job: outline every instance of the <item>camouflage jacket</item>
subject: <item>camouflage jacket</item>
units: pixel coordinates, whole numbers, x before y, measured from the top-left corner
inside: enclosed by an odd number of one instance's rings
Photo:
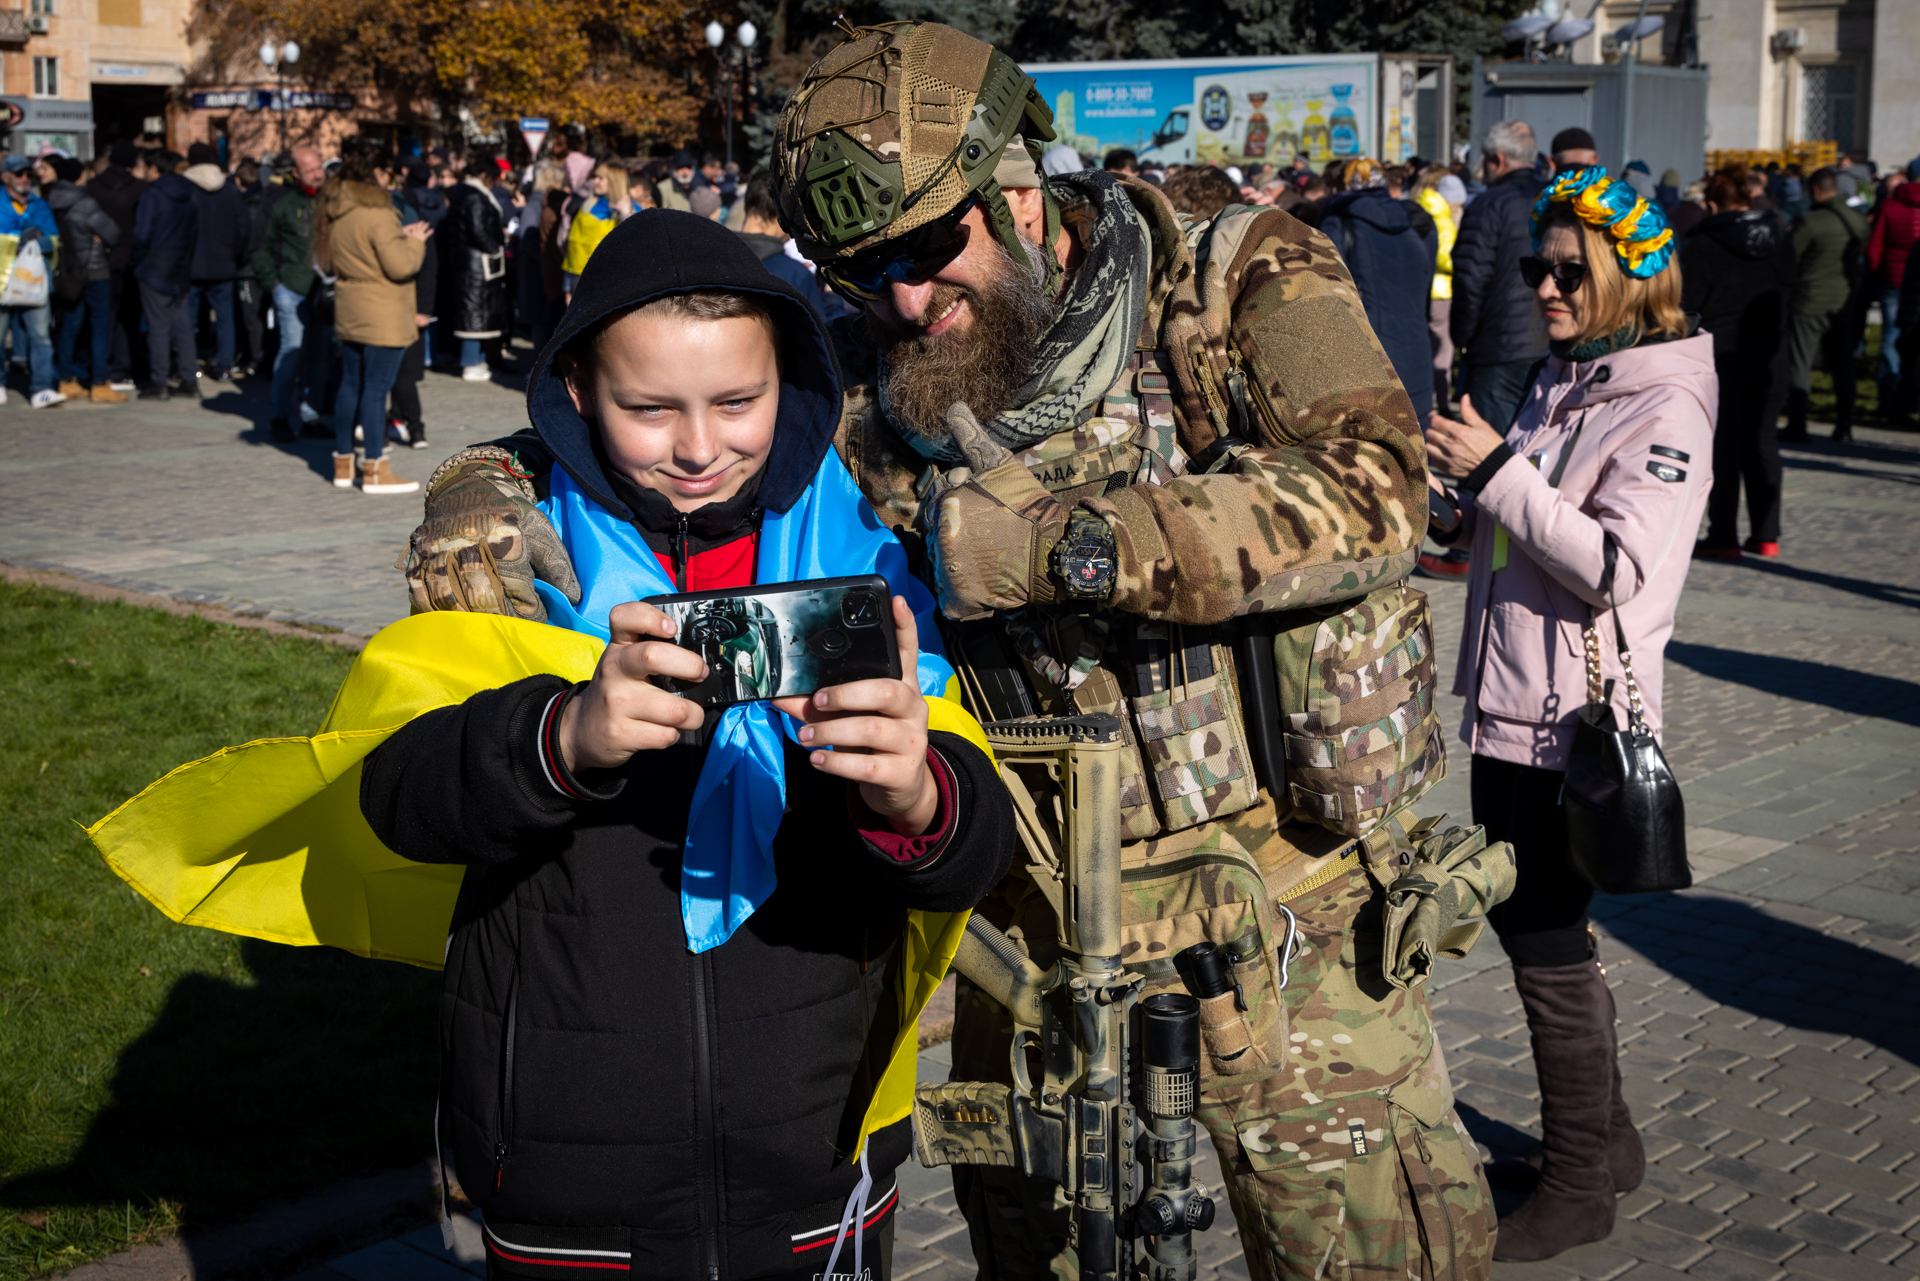
[[[1338,254],[1322,235],[1281,210],[1233,206],[1208,221],[1180,216],[1152,184],[1125,179],[1125,189],[1149,224],[1154,254],[1146,319],[1129,376],[1134,394],[1119,386],[1091,422],[1021,455],[1048,489],[1105,517],[1115,532],[1120,569],[1112,605],[1128,614],[1186,624],[1213,624],[1247,613],[1353,600],[1410,572],[1426,523],[1425,444],[1410,400],[1367,321],[1361,298]],[[921,533],[920,500],[929,465],[904,443],[880,413],[876,393],[877,357],[843,325],[841,357],[848,387],[836,444],[850,471],[882,518],[910,543]],[[1153,481],[1106,492],[1110,471],[1066,462],[1111,446],[1135,420],[1167,429]],[[1216,370],[1228,370],[1246,393],[1245,447],[1211,473],[1185,469],[1231,429],[1234,410]]]

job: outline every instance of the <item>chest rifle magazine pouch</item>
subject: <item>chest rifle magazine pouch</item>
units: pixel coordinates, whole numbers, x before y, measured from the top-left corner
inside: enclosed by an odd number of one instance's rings
[[[1429,607],[1425,594],[1401,582],[1382,588],[1351,605],[1288,612],[1274,634],[1273,655],[1282,721],[1280,763],[1286,775],[1285,791],[1295,815],[1351,837],[1362,837],[1422,796],[1445,776],[1444,740],[1435,709],[1436,664]]]

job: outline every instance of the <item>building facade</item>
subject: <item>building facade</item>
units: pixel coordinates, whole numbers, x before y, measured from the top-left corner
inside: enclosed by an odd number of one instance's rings
[[[189,60],[186,25],[190,0],[22,0],[22,9],[0,11],[0,109],[6,110],[7,150],[34,154],[51,145],[83,158],[92,158],[99,140],[164,133],[173,89],[185,82]]]
[[[1699,59],[1710,71],[1707,148],[1713,150],[1775,150],[1806,142],[1834,142],[1840,152],[1872,157],[1883,166],[1903,165],[1920,153],[1920,0],[1649,0],[1644,12],[1664,20],[1661,30],[1642,41],[1637,52],[1644,61],[1683,63],[1682,44],[1691,34]],[[1571,47],[1574,62],[1596,62],[1619,57],[1618,35],[1642,10],[1641,0],[1602,0],[1593,14],[1597,29]],[[1689,8],[1698,15],[1692,24],[1686,21]]]

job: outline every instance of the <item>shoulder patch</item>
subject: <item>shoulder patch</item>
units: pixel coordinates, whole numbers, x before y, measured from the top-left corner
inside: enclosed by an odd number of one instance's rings
[[[1669,483],[1676,483],[1686,480],[1686,471],[1668,464],[1650,460],[1647,464],[1647,471],[1661,481]]]
[[[1690,461],[1690,455],[1683,451],[1665,445],[1655,445],[1650,447],[1650,453],[1685,463]]]

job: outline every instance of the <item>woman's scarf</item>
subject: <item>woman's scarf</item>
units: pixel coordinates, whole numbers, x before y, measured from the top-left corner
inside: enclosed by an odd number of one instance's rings
[[[1017,453],[1079,424],[1113,386],[1133,352],[1145,315],[1151,257],[1147,224],[1111,174],[1085,171],[1048,178],[1048,198],[1071,202],[1086,199],[1095,217],[1084,248],[1086,255],[1056,309],[1056,319],[1038,344],[1027,381],[1015,396],[1015,407],[982,424],[990,437]],[[934,461],[955,465],[966,460],[951,436],[932,438],[913,433],[895,418],[894,423],[917,452]],[[887,377],[879,379],[884,412]]]
[[[764,701],[729,706],[720,716],[690,804],[681,875],[683,923],[690,951],[703,952],[724,943],[773,892],[776,882],[772,845],[784,815],[786,790],[782,733],[797,743],[797,723]],[[788,511],[763,516],[754,579],[760,585],[878,573],[908,602],[916,618],[921,646],[917,679],[922,694],[943,695],[954,676],[940,645],[933,597],[909,571],[904,549],[863,499],[837,454],[829,448],[818,475]],[[544,582],[535,583],[554,625],[610,640],[608,615],[616,604],[679,592],[632,524],[613,515],[583,491],[563,468],[555,468],[548,499],[539,504],[565,545],[585,592],[578,607]]]

